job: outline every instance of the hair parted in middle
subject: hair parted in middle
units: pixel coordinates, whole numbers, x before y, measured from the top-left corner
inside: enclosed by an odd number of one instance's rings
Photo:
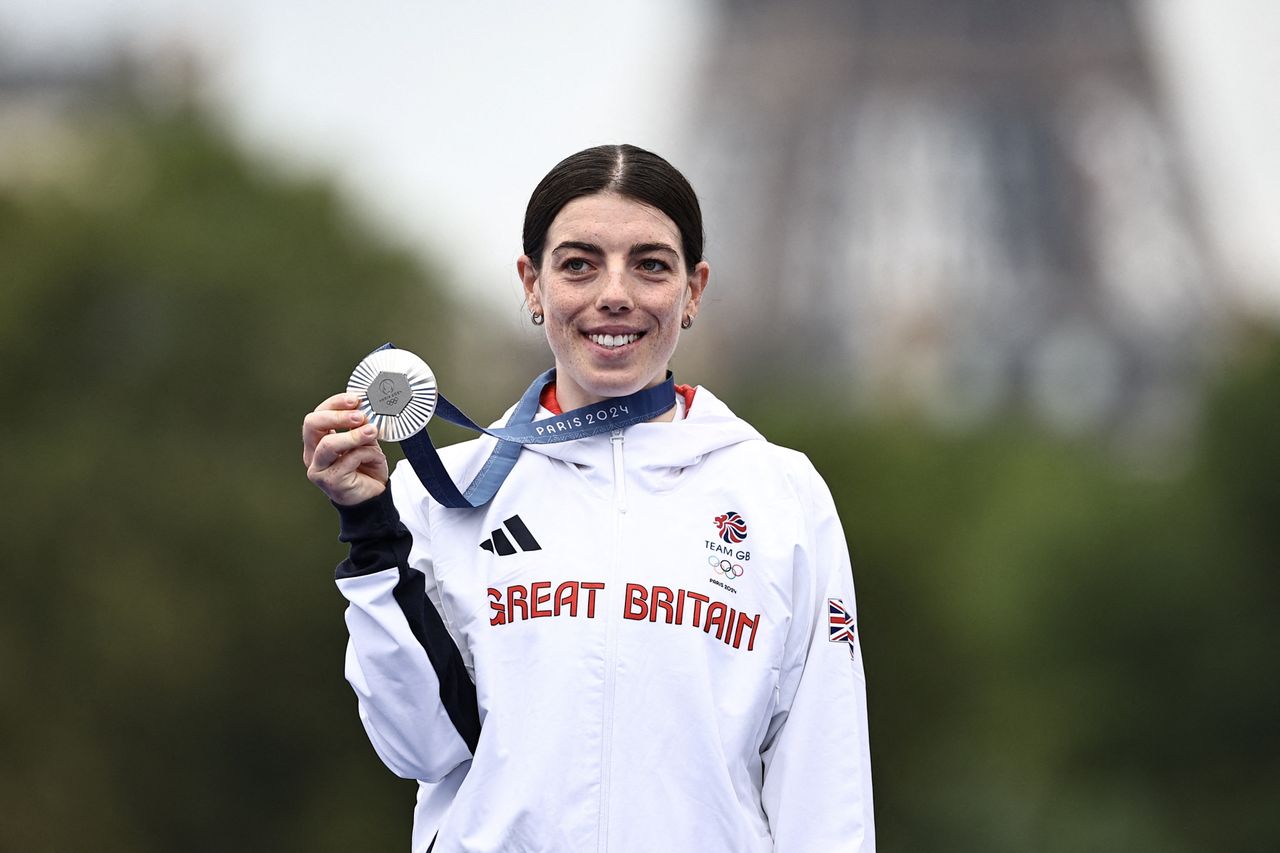
[[[562,160],[545,176],[532,193],[526,211],[523,230],[523,250],[536,268],[540,268],[548,230],[561,208],[576,198],[603,192],[612,192],[654,207],[669,217],[679,230],[687,272],[703,259],[704,234],[701,211],[696,194],[686,178],[667,161],[654,153],[628,144],[599,146],[583,150]]]

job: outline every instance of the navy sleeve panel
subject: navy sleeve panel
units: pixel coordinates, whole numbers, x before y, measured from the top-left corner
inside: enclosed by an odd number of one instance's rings
[[[440,686],[440,698],[457,731],[474,756],[480,732],[480,724],[476,691],[460,654],[439,614],[426,596],[424,576],[421,572],[406,568],[400,568],[400,580],[393,593],[414,635],[425,649],[437,676]]]
[[[388,488],[379,496],[354,506],[336,506],[340,516],[340,540],[351,544],[349,556],[338,565],[336,573],[338,579],[360,576],[395,568],[399,573],[399,580],[394,589],[393,595],[412,633],[425,650],[440,683],[440,698],[457,731],[474,755],[478,743],[480,724],[476,692],[459,651],[436,609],[426,595],[424,574],[409,567],[408,557],[412,543],[412,535],[401,521]]]
[[[402,522],[392,499],[390,484],[381,495],[352,506],[333,505],[338,510],[340,521],[339,540],[351,545],[348,557],[339,564],[336,571],[337,579],[367,575],[388,569],[407,567],[412,536]]]

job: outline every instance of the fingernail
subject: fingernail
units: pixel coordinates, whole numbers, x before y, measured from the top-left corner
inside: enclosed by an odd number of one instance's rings
[[[357,412],[353,412],[349,414],[349,420],[354,423],[359,423],[363,421],[364,417],[361,413]]]
[[[346,404],[353,407],[359,405],[359,397],[354,395],[348,395],[346,399]]]
[[[376,427],[372,425],[367,425],[361,429],[361,433],[367,436],[371,436],[376,435],[377,431]]]

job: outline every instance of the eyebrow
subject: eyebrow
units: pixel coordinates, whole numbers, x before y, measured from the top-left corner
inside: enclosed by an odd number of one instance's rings
[[[577,241],[564,241],[559,244],[552,250],[553,254],[559,252],[566,250],[574,250],[599,255],[603,254],[602,249],[597,245],[585,242]]]
[[[631,248],[630,253],[633,256],[658,251],[667,252],[678,256],[676,249],[668,244],[655,242],[656,243],[649,243],[637,244]]]
[[[569,250],[574,250],[597,255],[605,254],[599,245],[581,241],[563,241],[552,250],[553,253]],[[629,251],[629,255],[634,256],[651,252],[660,251],[678,255],[677,250],[669,244],[658,242],[635,244]]]

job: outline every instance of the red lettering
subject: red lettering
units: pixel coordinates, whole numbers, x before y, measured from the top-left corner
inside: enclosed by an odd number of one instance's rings
[[[692,625],[699,628],[701,609],[701,605],[710,602],[709,597],[692,591],[687,591],[687,597],[695,602],[693,610]]]
[[[488,588],[491,613],[490,624],[495,626],[510,624],[528,619],[566,615],[574,618],[578,615],[579,591],[586,590],[586,618],[595,618],[596,593],[606,588],[604,582],[563,581],[553,589],[553,581],[536,581],[528,585],[514,584],[507,587],[505,593],[495,588]],[[640,615],[627,618],[645,618],[648,614],[646,587],[632,584],[628,586],[629,607],[639,607]],[[638,590],[638,598],[631,586]]]
[[[555,593],[554,607],[556,615],[560,615],[567,607],[568,615],[572,617],[576,616],[578,587],[578,581],[566,581],[558,586]]]
[[[585,582],[581,584],[581,588],[587,591],[587,618],[594,618],[595,605],[596,599],[596,592],[603,589],[605,585],[601,582]]]
[[[729,606],[727,615],[724,621],[723,633],[717,632],[717,638],[722,640],[726,644],[730,643],[737,611],[731,606]]]
[[[522,585],[517,585],[508,586],[507,593],[507,608],[509,620],[514,622],[516,609],[519,608],[521,614],[521,619],[529,619],[529,613],[526,588]]]
[[[753,618],[748,617],[739,611],[735,628],[733,646],[735,649],[740,647],[744,628],[750,627],[749,643],[747,647],[748,651],[753,650],[754,640],[757,626],[760,618],[760,613]]]
[[[647,590],[643,585],[628,583],[625,591],[624,618],[636,620],[643,619],[647,616]]]
[[[653,598],[652,607],[649,613],[649,619],[652,623],[657,621],[659,607],[665,611],[665,624],[673,624],[674,616],[672,605],[674,594],[671,589],[664,586],[654,586],[653,591]]]
[[[551,599],[550,589],[551,583],[543,580],[542,582],[535,582],[530,586],[531,595],[533,599],[532,618],[547,617],[552,615],[551,610],[544,607]]]
[[[719,640],[723,634],[727,605],[718,601],[710,603],[707,612],[707,619],[704,628],[705,633],[710,634],[713,626],[716,628],[716,636]]]
[[[502,595],[496,588],[488,588],[488,594],[491,599],[490,606],[494,614],[491,618],[490,625],[494,626],[506,624],[506,609],[501,605]]]
[[[736,649],[741,649],[745,641],[746,651],[753,651],[762,614],[749,616],[724,603],[694,591],[658,585],[651,587],[628,582],[625,586],[623,616],[628,620],[659,622],[659,614],[665,624],[685,625],[685,601],[693,601],[690,625]],[[579,592],[586,591],[586,618],[595,618],[596,594],[607,586],[602,582],[563,581],[553,589],[552,581],[536,581],[529,585],[515,584],[507,587],[505,593],[493,587],[487,589],[491,611],[490,626],[504,625],[527,619],[566,615],[574,618],[578,615]]]

